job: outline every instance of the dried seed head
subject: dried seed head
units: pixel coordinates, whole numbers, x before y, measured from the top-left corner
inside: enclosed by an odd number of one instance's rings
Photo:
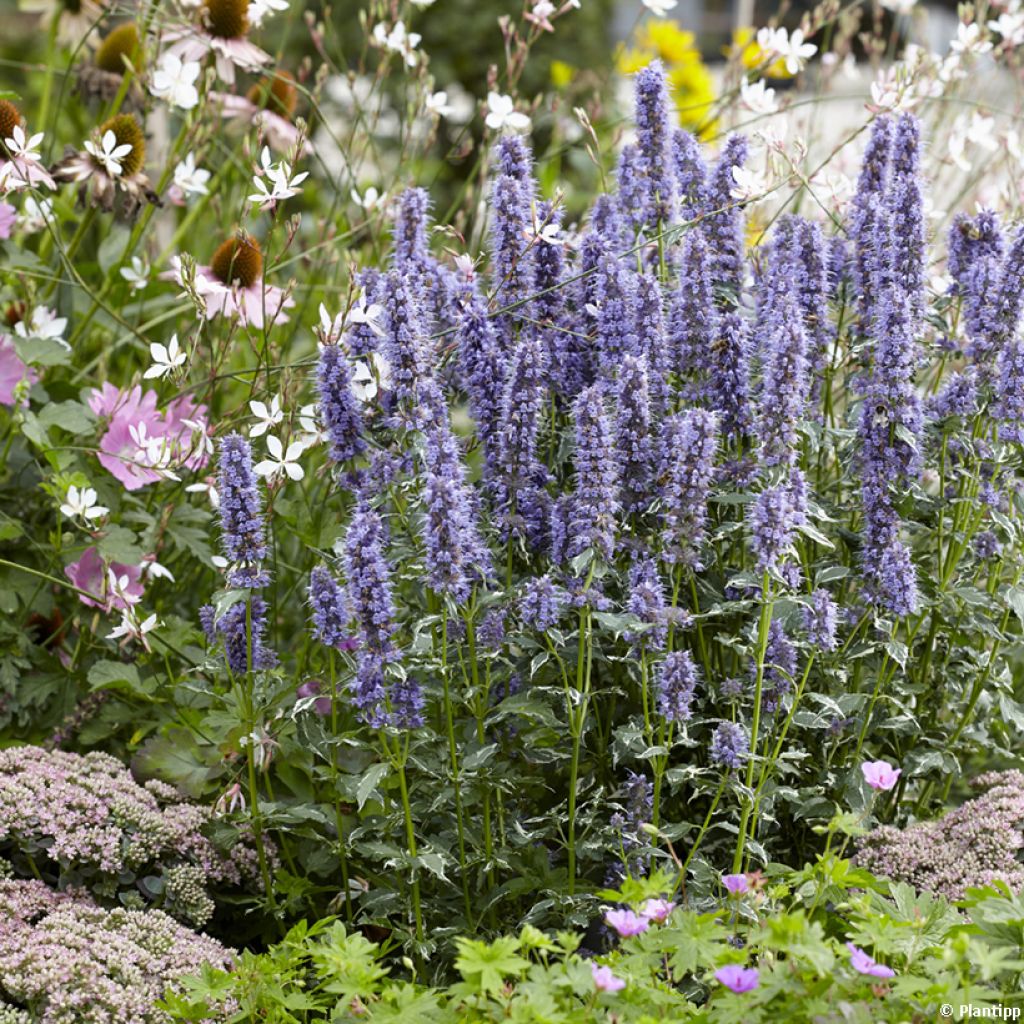
[[[112,118],[103,124],[100,129],[101,136],[108,131],[113,131],[118,145],[128,145],[132,147],[130,152],[120,160],[124,176],[129,177],[141,171],[145,160],[145,141],[142,129],[135,117],[129,114],[121,114]]]
[[[279,71],[272,77],[263,78],[249,89],[247,97],[254,105],[265,108],[289,120],[293,117],[298,103],[298,92],[295,86],[293,76],[285,71]]]
[[[5,140],[12,137],[14,128],[24,123],[22,116],[16,107],[7,100],[0,99],[0,152],[6,153]]]
[[[248,0],[203,0],[203,17],[206,26],[211,35],[226,39],[236,39],[244,36],[249,29]]]
[[[124,58],[128,59],[132,64],[138,66],[139,36],[135,22],[126,22],[113,29],[103,40],[96,54],[95,61],[97,68],[110,73],[121,74],[125,71]]]
[[[226,241],[220,245],[212,257],[210,267],[215,276],[223,283],[229,285],[236,281],[244,288],[250,287],[261,278],[263,266],[263,258],[257,241],[250,235],[241,231],[237,236]]]

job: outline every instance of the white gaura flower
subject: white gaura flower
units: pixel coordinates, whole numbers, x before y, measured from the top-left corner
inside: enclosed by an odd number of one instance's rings
[[[19,227],[27,233],[34,233],[43,229],[53,217],[52,202],[46,198],[38,200],[29,194],[24,200],[19,220]]]
[[[761,80],[751,83],[744,79],[741,83],[741,101],[746,108],[755,114],[772,114],[778,112],[778,105],[775,98],[775,90],[766,86],[765,82]]]
[[[121,267],[119,272],[121,277],[130,283],[132,293],[139,291],[147,285],[150,271],[148,266],[140,256],[132,256],[130,267]]]
[[[305,450],[305,446],[299,441],[290,442],[286,450],[280,439],[274,435],[269,435],[266,442],[269,458],[258,463],[254,468],[255,473],[270,482],[283,473],[293,481],[301,480],[304,476],[304,471],[297,461]]]
[[[70,347],[63,337],[67,324],[67,318],[59,317],[48,307],[40,306],[35,308],[27,319],[22,319],[15,324],[15,333],[21,338],[35,338],[55,341],[70,352]]]
[[[185,489],[187,493],[205,494],[214,510],[219,509],[220,503],[216,477],[209,477],[202,481],[187,485]]]
[[[276,203],[300,194],[301,190],[298,186],[308,177],[308,171],[293,175],[291,166],[284,161],[275,164],[271,162],[269,147],[264,147],[261,157],[261,171],[252,180],[257,190],[254,194],[249,195],[248,199],[263,210],[273,207]],[[271,188],[267,187],[268,178]]]
[[[264,20],[275,13],[287,11],[288,7],[288,0],[251,0],[248,9],[248,15],[251,26],[260,27]]]
[[[665,17],[666,14],[677,6],[677,0],[642,0],[643,6],[653,13],[657,17]]]
[[[195,84],[200,74],[200,65],[198,61],[183,60],[175,53],[166,52],[161,56],[159,65],[153,73],[150,85],[150,91],[153,95],[182,110],[191,110],[198,104],[199,94]]]
[[[972,162],[968,155],[968,149],[980,148],[988,152],[995,152],[999,146],[995,131],[994,118],[987,117],[975,110],[969,119],[965,116],[959,117],[955,123],[948,142],[949,153],[954,162],[962,171],[969,172],[972,168]]]
[[[408,32],[402,20],[398,20],[390,30],[382,23],[378,23],[374,26],[373,35],[373,40],[379,47],[402,56],[406,65],[411,68],[416,66],[418,59],[418,55],[415,51],[422,38],[420,34]]]
[[[1010,49],[1024,44],[1024,11],[1014,11],[1001,13],[999,18],[986,24],[989,30],[998,33],[1002,38],[1003,45]]]
[[[123,609],[121,623],[114,628],[107,636],[108,639],[118,640],[121,646],[125,646],[129,641],[136,640],[149,652],[148,634],[159,624],[157,615],[155,613],[140,622],[132,607]]]
[[[262,401],[250,401],[249,406],[253,415],[257,417],[258,422],[250,428],[249,436],[253,438],[261,436],[282,422],[284,417],[280,396],[273,396],[269,407]]]
[[[299,411],[299,424],[304,433],[298,439],[305,449],[321,444],[328,438],[319,419],[319,406],[315,402],[301,407]]]
[[[992,42],[982,37],[982,27],[976,23],[967,24],[958,22],[957,37],[950,44],[950,50],[955,53],[963,55],[969,53],[977,55],[983,55],[992,49]]]
[[[122,160],[132,153],[133,147],[127,143],[118,146],[116,134],[111,130],[106,130],[98,143],[88,139],[84,143],[84,148],[105,171],[111,177],[118,177],[122,172]]]
[[[362,289],[358,297],[349,312],[348,318],[352,326],[366,326],[376,337],[384,337],[386,333],[383,324],[384,310],[378,303],[368,303],[366,290]]]
[[[447,118],[456,112],[455,107],[448,102],[448,93],[445,89],[428,95],[425,101],[425,108],[428,113],[441,118]]]
[[[488,93],[487,104],[488,113],[485,118],[485,123],[488,128],[498,131],[509,129],[516,132],[527,131],[531,128],[530,118],[526,115],[515,110],[514,101],[511,96],[492,91]]]
[[[378,353],[374,352],[370,356],[368,361],[359,361],[355,363],[351,384],[351,390],[357,400],[366,404],[372,403],[380,390],[388,390],[391,385],[391,367],[385,358]]]
[[[108,508],[97,504],[97,492],[92,488],[87,486],[80,489],[72,484],[67,491],[64,503],[60,504],[60,510],[63,515],[70,519],[82,518],[87,524],[91,520],[102,518],[109,512]]]
[[[733,199],[744,201],[749,201],[762,198],[768,187],[768,182],[763,172],[750,168],[735,165],[732,169],[732,176],[735,184],[730,193]]]
[[[791,35],[782,27],[775,32],[775,50],[784,61],[787,71],[792,75],[797,74],[817,51],[817,46],[804,41],[804,34],[802,29],[795,29]]]
[[[176,165],[173,180],[173,186],[180,190],[182,197],[193,195],[207,195],[207,184],[210,178],[210,172],[196,166],[194,154],[190,152],[184,159]]]
[[[175,582],[175,578],[172,572],[156,560],[155,555],[147,555],[140,565],[141,575],[156,578],[166,579],[171,582]]]
[[[917,0],[880,0],[882,7],[896,14],[907,16],[911,14],[917,3]]]
[[[167,345],[160,343],[150,343],[150,350],[153,361],[153,365],[147,369],[143,375],[145,379],[161,378],[168,374],[172,374],[180,367],[184,365],[187,359],[186,353],[180,349],[177,335],[174,334]]]
[[[386,194],[378,192],[377,188],[370,186],[362,194],[357,189],[352,188],[350,194],[353,202],[367,212],[371,212],[381,206],[386,201]]]
[[[414,7],[421,9],[426,9],[433,5],[436,0],[410,0]]]

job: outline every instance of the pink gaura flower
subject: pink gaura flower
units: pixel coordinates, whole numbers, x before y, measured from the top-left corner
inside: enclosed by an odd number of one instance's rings
[[[145,590],[141,582],[142,572],[140,566],[129,566],[119,563],[105,564],[96,547],[88,547],[78,560],[65,567],[65,574],[74,586],[95,596],[97,601],[80,593],[79,598],[86,606],[102,608],[106,613],[113,610],[124,611],[140,600]]]
[[[21,382],[26,381],[31,385],[37,381],[38,377],[34,370],[27,366],[19,356],[13,340],[9,336],[0,334],[0,404],[11,406],[15,405],[15,392]],[[27,398],[22,400],[21,405],[28,406]]]
[[[660,898],[653,898],[645,901],[641,908],[641,913],[644,918],[657,923],[664,923],[676,907],[676,903]]]
[[[901,773],[901,769],[895,768],[884,760],[874,762],[864,762],[861,767],[864,778],[870,788],[880,791],[889,791],[893,789],[897,782]]]
[[[603,992],[618,992],[626,986],[626,981],[616,976],[608,966],[599,966],[591,960],[591,968],[593,981],[596,989]]]
[[[746,874],[730,874],[723,876],[722,880],[725,887],[731,895],[739,895],[748,892],[750,887]]]
[[[282,289],[266,284],[263,277],[263,258],[259,245],[251,235],[241,233],[222,244],[215,252],[209,266],[197,265],[194,269],[194,278],[190,279],[180,258],[172,257],[170,276],[187,289],[193,291],[201,304],[202,315],[208,320],[220,315],[239,320],[245,326],[262,329],[265,323],[276,324],[289,320],[284,310],[295,305],[294,300]]]
[[[124,393],[108,382],[90,395],[89,405],[94,414],[109,421],[106,431],[100,440],[99,462],[131,492],[174,474],[171,467],[181,467],[191,470],[200,469],[208,463],[209,455],[205,406],[196,405],[188,395],[177,398],[161,413],[157,407],[157,393],[151,390],[144,393],[139,385]]]
[[[891,978],[895,976],[895,972],[892,968],[878,963],[868,954],[851,942],[846,944],[850,954],[851,966],[859,973],[880,978]]]
[[[605,923],[616,931],[620,937],[626,937],[638,935],[647,930],[649,923],[648,919],[628,909],[614,909],[606,912],[604,919]]]
[[[716,971],[714,976],[721,984],[735,993],[742,994],[756,989],[759,984],[759,974],[757,968],[745,968],[734,964],[723,967]]]

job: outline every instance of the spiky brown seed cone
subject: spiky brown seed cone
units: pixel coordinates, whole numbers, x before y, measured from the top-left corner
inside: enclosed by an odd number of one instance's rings
[[[132,114],[119,114],[101,125],[100,132],[101,136],[111,130],[114,134],[118,145],[130,145],[132,149],[127,155],[120,160],[123,176],[130,177],[142,170],[145,160],[145,141],[141,126]]]
[[[203,0],[203,15],[205,24],[211,35],[226,39],[236,39],[244,36],[249,29],[248,0]]]
[[[8,101],[0,99],[0,153],[7,153],[6,147],[3,140],[12,137],[14,128],[24,123],[22,116],[16,107]]]
[[[241,232],[237,237],[231,238],[220,245],[212,257],[210,267],[215,276],[223,283],[229,285],[236,281],[243,287],[248,288],[261,278],[263,266],[263,258],[258,242],[250,235]]]
[[[95,63],[98,68],[109,73],[122,74],[125,68],[124,57],[137,67],[140,48],[138,30],[135,22],[127,22],[112,30],[103,40],[96,54]]]
[[[298,102],[298,92],[295,86],[293,76],[286,71],[279,71],[273,78],[263,78],[249,89],[247,97],[254,105],[265,108],[289,120],[293,118]]]

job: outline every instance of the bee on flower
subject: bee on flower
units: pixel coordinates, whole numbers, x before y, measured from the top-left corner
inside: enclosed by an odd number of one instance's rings
[[[126,216],[133,217],[144,201],[159,206],[160,201],[144,171],[146,148],[143,130],[137,119],[132,114],[119,114],[103,123],[90,139],[86,140],[82,152],[68,147],[63,160],[53,169],[55,179],[78,184],[79,202],[110,212],[119,193],[124,197]]]

